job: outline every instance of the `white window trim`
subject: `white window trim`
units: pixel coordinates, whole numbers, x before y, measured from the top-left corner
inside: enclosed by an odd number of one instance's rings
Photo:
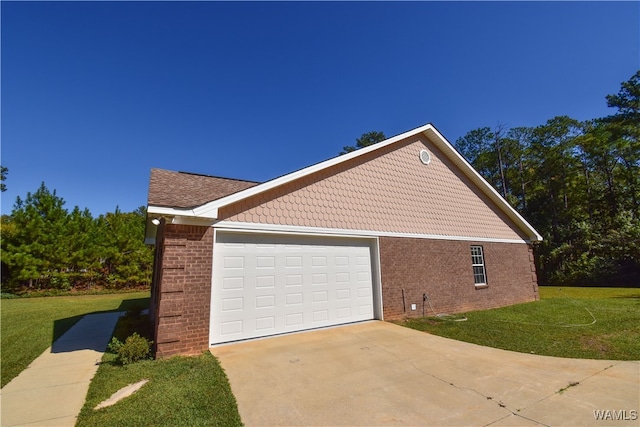
[[[472,267],[474,283],[475,287],[484,287],[488,285],[486,270],[486,262],[485,262],[483,246],[479,245],[471,245]],[[482,275],[484,279],[482,282],[476,283],[476,275],[475,271],[477,266],[482,268]],[[476,263],[475,257],[480,257],[481,263]],[[474,249],[479,250],[479,254],[474,253]]]

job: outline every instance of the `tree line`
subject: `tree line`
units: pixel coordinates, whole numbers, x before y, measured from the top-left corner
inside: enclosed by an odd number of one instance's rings
[[[595,285],[640,286],[640,70],[628,81],[623,83],[618,94],[606,96],[607,106],[616,109],[612,115],[581,122],[566,116],[555,117],[536,127],[508,127],[501,124],[472,130],[455,142],[456,148],[497,191],[542,234],[544,240],[535,249],[539,284],[558,285]]]
[[[93,217],[88,209],[81,210],[77,205],[71,212],[64,208],[65,201],[43,184],[33,193],[28,193],[24,200],[18,197],[10,215],[2,215],[2,291],[12,293],[45,289],[61,290],[102,288],[111,289],[120,289],[150,285],[153,256],[152,248],[144,244],[144,231],[146,220],[145,208],[141,207],[132,212],[125,213],[116,208],[115,212]],[[4,178],[8,169],[3,168]]]

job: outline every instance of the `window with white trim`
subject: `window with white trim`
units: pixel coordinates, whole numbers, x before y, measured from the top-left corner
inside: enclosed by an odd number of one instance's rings
[[[475,286],[486,285],[487,283],[486,273],[485,266],[483,250],[483,246],[471,246],[471,252],[473,273]]]

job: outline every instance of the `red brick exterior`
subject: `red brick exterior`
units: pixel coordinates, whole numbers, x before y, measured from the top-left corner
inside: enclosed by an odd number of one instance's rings
[[[423,294],[427,294],[432,307],[438,313],[451,313],[499,307],[519,303],[538,300],[537,280],[532,249],[529,245],[512,243],[497,243],[382,237],[379,240],[384,319],[389,320],[422,316],[423,304]],[[479,287],[474,286],[470,245],[479,245],[483,247],[487,280],[487,286]],[[425,315],[433,315],[428,303],[425,301]],[[416,304],[416,311],[411,311],[411,304]]]
[[[152,290],[152,298],[151,311],[154,323],[156,358],[162,358],[177,354],[198,354],[209,348],[210,307],[212,268],[213,229],[209,227],[166,224],[163,222],[159,227],[157,236],[154,284]]]
[[[380,237],[379,246],[384,320],[392,320],[423,316],[423,293],[427,294],[434,310],[438,313],[451,313],[499,307],[539,299],[532,247],[524,244],[497,243]],[[213,227],[177,225],[162,223],[158,229],[156,261],[151,308],[155,334],[156,357],[163,358],[178,354],[198,354],[209,348],[210,308],[212,272]],[[488,285],[476,288],[473,280],[470,245],[479,245],[483,247]],[[426,316],[435,314],[426,302],[424,308]],[[411,311],[411,304],[416,304],[416,310]]]

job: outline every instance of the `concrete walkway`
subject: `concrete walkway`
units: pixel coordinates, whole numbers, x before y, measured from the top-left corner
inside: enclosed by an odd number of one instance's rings
[[[86,315],[62,336],[49,348],[0,391],[1,418],[0,422],[3,427],[16,426],[74,426],[78,415],[85,401],[90,383],[98,368],[98,364],[108,344],[118,319],[123,313],[111,312]]]
[[[519,426],[640,426],[640,362],[572,359],[532,355],[495,349],[443,338],[385,322],[376,321],[215,347],[210,350],[220,361],[229,379],[242,419],[246,426]],[[597,420],[594,411],[599,411],[604,420]]]

